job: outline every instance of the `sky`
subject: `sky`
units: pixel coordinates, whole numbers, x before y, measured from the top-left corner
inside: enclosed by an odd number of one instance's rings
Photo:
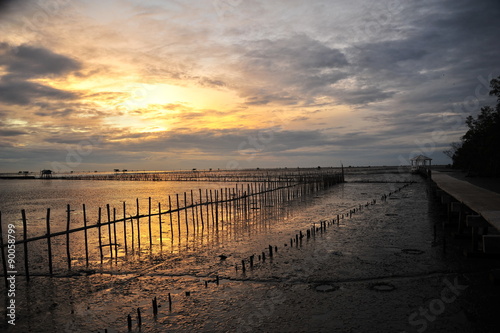
[[[447,164],[452,161],[443,153],[466,132],[465,117],[478,114],[481,106],[494,104],[494,99],[488,95],[490,79],[500,76],[498,32],[500,28],[500,3],[496,0],[307,0],[209,0],[205,1],[61,0],[0,1],[0,172],[35,171],[50,169],[58,172],[123,169],[133,170],[214,169],[244,169],[249,168],[384,165],[406,165],[414,155],[423,154],[433,158],[433,164]]]

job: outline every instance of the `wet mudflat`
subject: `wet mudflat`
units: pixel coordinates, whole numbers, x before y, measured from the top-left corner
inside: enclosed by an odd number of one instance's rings
[[[494,332],[498,330],[496,314],[500,306],[500,287],[492,285],[488,279],[489,271],[500,266],[497,260],[463,258],[460,248],[468,246],[468,242],[451,239],[447,230],[442,230],[441,221],[446,218],[441,207],[430,199],[426,182],[419,181],[381,201],[379,196],[392,192],[403,184],[375,184],[347,183],[334,187],[308,202],[296,203],[297,208],[264,228],[234,235],[221,241],[197,247],[196,251],[156,254],[151,258],[146,256],[120,268],[110,266],[108,275],[82,271],[71,277],[34,277],[28,286],[21,278],[18,284],[18,315],[15,327],[3,325],[1,331],[12,332],[105,332],[128,332],[127,315],[131,315],[132,332],[426,332]],[[323,231],[317,229],[314,237],[293,241],[298,233],[305,233],[314,223],[319,229],[321,220],[327,221]],[[338,215],[360,205],[364,207],[351,216],[331,223]],[[158,302],[158,315],[153,317],[152,302],[155,296]],[[140,328],[136,311],[141,310],[141,324]],[[273,257],[269,257],[269,244],[273,249]],[[375,198],[376,204],[363,206]],[[252,269],[249,258],[254,255]],[[219,259],[221,254],[228,257],[224,260]]]

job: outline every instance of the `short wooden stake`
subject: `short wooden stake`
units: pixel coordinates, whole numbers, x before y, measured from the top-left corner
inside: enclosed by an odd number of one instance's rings
[[[141,312],[139,307],[138,309],[137,307],[137,324],[139,327],[142,326]]]
[[[154,297],[154,299],[152,301],[153,312],[153,316],[155,316],[156,317],[158,313],[157,298],[158,297]]]
[[[131,331],[132,329],[132,319],[130,314],[128,314],[127,319],[128,331]]]

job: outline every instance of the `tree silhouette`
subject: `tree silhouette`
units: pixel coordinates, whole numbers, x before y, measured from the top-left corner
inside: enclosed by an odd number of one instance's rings
[[[470,173],[487,176],[500,176],[500,76],[490,81],[491,90],[489,95],[497,96],[497,104],[494,108],[490,106],[482,107],[480,114],[475,118],[469,115],[466,119],[466,123],[468,130],[461,139],[461,146],[457,148],[457,146],[453,147],[454,151],[452,158],[454,167],[466,170]]]

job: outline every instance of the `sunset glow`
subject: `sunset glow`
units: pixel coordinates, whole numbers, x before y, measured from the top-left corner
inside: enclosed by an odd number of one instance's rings
[[[442,163],[449,162],[441,152],[464,133],[464,119],[490,100],[483,82],[499,74],[493,57],[482,57],[470,52],[481,48],[479,40],[490,48],[497,48],[491,28],[478,25],[462,26],[452,1],[397,2],[341,1],[244,1],[151,1],[49,1],[45,4],[24,0],[7,2],[0,10],[0,71],[0,169],[6,171],[49,168],[56,162],[64,162],[68,149],[76,149],[79,142],[101,137],[93,151],[73,170],[108,169],[117,164],[131,169],[224,168],[236,161],[239,168],[293,166],[340,165],[341,161],[354,165],[398,165],[413,151],[419,150]],[[487,3],[480,6],[464,0],[463,5],[472,14],[486,11],[493,17],[499,6]],[[251,141],[258,154],[250,161],[240,147]],[[450,14],[443,24],[435,15],[444,11]],[[265,132],[270,140],[258,140]]]

